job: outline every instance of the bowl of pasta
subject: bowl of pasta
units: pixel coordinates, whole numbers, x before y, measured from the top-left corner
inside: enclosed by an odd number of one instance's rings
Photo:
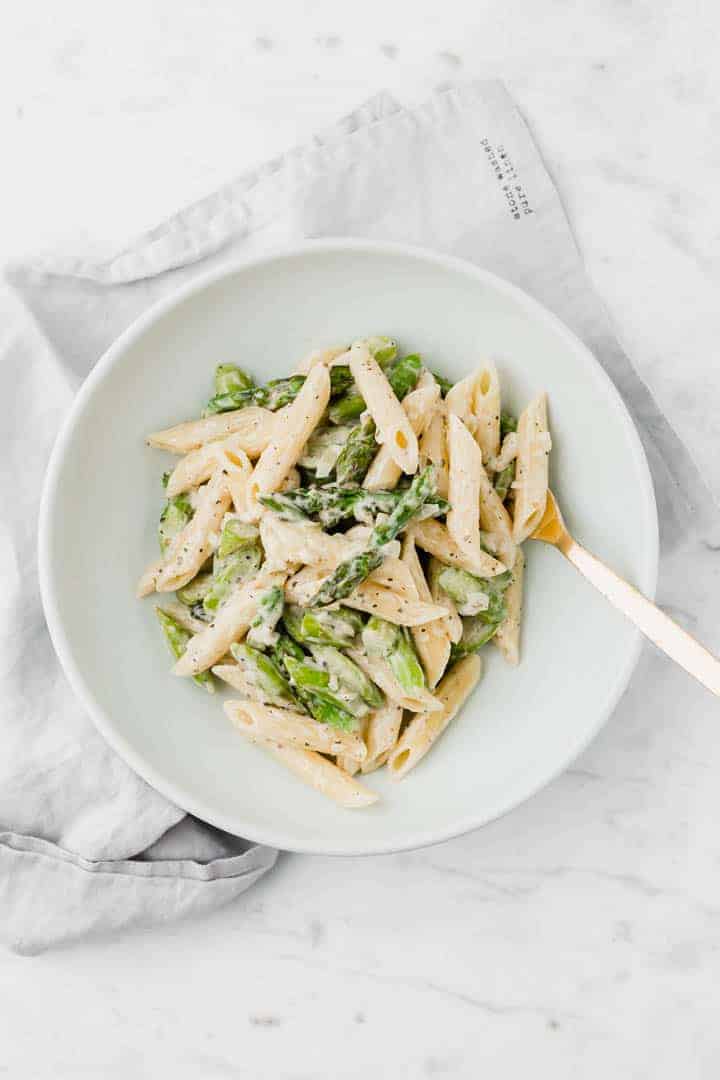
[[[132,768],[180,807],[229,832],[290,850],[332,854],[365,854],[404,850],[445,839],[487,823],[537,792],[581,752],[606,720],[627,684],[639,653],[639,634],[552,550],[531,540],[544,511],[549,481],[580,535],[628,580],[652,595],[657,575],[657,520],[651,481],[639,437],[618,393],[592,354],[558,319],[514,286],[466,262],[398,245],[342,240],[315,242],[212,272],[149,311],[117,340],[85,382],[53,450],[42,500],[39,541],[41,587],[48,625],[65,673],[100,731]]]

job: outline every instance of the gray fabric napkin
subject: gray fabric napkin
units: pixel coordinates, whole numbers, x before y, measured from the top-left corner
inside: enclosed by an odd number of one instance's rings
[[[611,334],[603,309],[589,284],[557,192],[524,123],[501,83],[489,82],[442,91],[421,107],[406,110],[382,94],[321,136],[237,180],[175,216],[108,260],[46,259],[10,268],[1,302],[0,341],[4,385],[12,388],[12,406],[3,430],[0,463],[4,516],[0,533],[0,701],[0,829],[0,918],[1,935],[16,950],[30,952],[91,932],[156,922],[207,909],[235,898],[272,866],[277,853],[227,836],[186,817],[131,772],[104,743],[76,703],[56,662],[44,624],[37,587],[35,530],[38,499],[50,446],[77,386],[112,340],[152,303],[207,269],[304,238],[348,235],[409,242],[463,256],[515,282],[551,308],[591,347],[616,383],[638,423],[653,471],[662,519],[672,525],[666,535],[679,540],[709,503],[696,467]]]

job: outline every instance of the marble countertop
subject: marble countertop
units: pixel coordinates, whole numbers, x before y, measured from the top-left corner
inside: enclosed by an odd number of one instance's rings
[[[716,701],[647,647],[628,692],[603,732],[569,771],[528,804],[478,833],[417,853],[358,861],[284,856],[273,873],[233,906],[203,919],[59,950],[32,959],[0,954],[0,1074],[20,1078],[175,1076],[228,1080],[450,1076],[472,1080],[489,1066],[495,1076],[573,1078],[714,1078],[718,1071],[717,987],[720,976],[720,717]],[[41,0],[30,0],[6,14],[0,121],[4,149],[0,255],[106,249],[240,171],[306,136],[383,86],[408,102],[449,81],[489,76],[505,78],[534,131],[564,199],[589,269],[627,351],[701,459],[712,460],[718,421],[703,389],[718,380],[720,255],[720,79],[716,57],[720,12],[715,5],[674,0],[593,0],[571,7],[556,0],[519,0],[515,5],[367,1],[354,11],[324,0],[298,5],[286,0],[249,6],[221,0],[206,6],[169,0],[108,6],[72,0],[59,11]],[[720,566],[714,537],[665,556],[659,602],[713,649],[719,650]]]

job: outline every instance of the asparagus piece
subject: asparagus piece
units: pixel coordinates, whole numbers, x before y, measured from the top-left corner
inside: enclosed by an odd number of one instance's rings
[[[504,605],[503,594],[512,580],[511,571],[505,571],[494,578],[480,578],[464,570],[452,567],[444,567],[438,575],[437,581],[440,587],[454,602],[461,615],[482,617],[486,622],[494,622]]]
[[[346,694],[353,698],[360,697],[370,708],[376,708],[384,704],[384,696],[378,688],[356,664],[337,648],[327,645],[310,645],[313,658],[330,676],[331,680],[335,679],[342,694]]]
[[[331,398],[337,397],[350,389],[354,381],[349,366],[345,365],[332,365],[329,370],[331,387]]]
[[[280,706],[297,705],[297,700],[288,681],[279,665],[270,657],[247,643],[241,644],[233,643],[230,647],[231,653],[241,667],[248,682],[252,684],[267,704]]]
[[[497,475],[494,482],[494,487],[499,498],[503,501],[507,498],[511,485],[515,478],[516,466],[514,459],[511,463]]]
[[[251,378],[234,365],[220,365],[216,371],[215,382],[215,393],[202,412],[204,417],[218,413],[244,408],[249,405],[257,405],[275,411],[294,400],[304,383],[306,375],[293,375],[286,378],[271,380],[263,386],[255,386]],[[330,369],[331,395],[336,396],[348,391],[353,382],[349,367],[343,365],[339,365]]]
[[[281,630],[278,634],[278,639],[273,647],[272,658],[282,673],[287,677],[288,674],[285,663],[286,658],[290,657],[297,660],[304,660],[305,654],[302,649],[294,640]],[[287,617],[287,608],[284,616]]]
[[[432,501],[436,494],[435,470],[433,465],[427,465],[423,470],[416,474],[408,488],[403,491],[387,520],[380,525],[376,525],[370,538],[370,547],[380,547],[394,539],[402,532],[427,502]]]
[[[271,648],[276,642],[278,636],[275,628],[282,615],[284,607],[284,593],[282,588],[276,586],[264,592],[259,598],[257,614],[251,624],[247,636],[247,643],[256,649]]]
[[[366,550],[341,563],[324,583],[312,599],[310,607],[324,606],[348,596],[383,560],[383,547],[397,536],[419,512],[425,503],[435,495],[435,473],[433,465],[429,465],[417,474],[408,488],[404,491],[387,519],[380,524],[376,524],[369,538]]]
[[[347,519],[351,518],[370,525],[377,513],[390,514],[402,497],[404,489],[369,491],[362,488],[337,484],[328,484],[321,487],[312,486],[261,497],[260,502],[287,520],[300,520],[315,515],[325,528],[330,528]],[[438,495],[424,504],[421,513],[422,517],[446,515],[450,505]]]
[[[396,362],[387,373],[388,380],[398,400],[402,401],[407,394],[415,388],[422,370],[422,359],[419,354],[409,354]]]
[[[362,642],[368,656],[387,659],[396,646],[399,635],[399,628],[393,624],[377,616],[372,616],[368,621],[362,632]]]
[[[448,392],[452,389],[453,383],[437,372],[433,370],[431,373],[438,384],[440,388],[441,395],[444,399]]]
[[[190,521],[194,512],[191,504],[186,494],[182,494],[168,499],[166,505],[161,513],[158,530],[159,543],[161,552],[164,555],[168,548],[171,541],[184,527]]]
[[[500,425],[501,440],[509,433],[517,431],[517,419],[510,413],[504,411],[501,412]]]
[[[364,715],[367,711],[367,706],[357,697],[346,700],[350,695],[343,695],[332,688],[331,676],[325,670],[307,660],[298,660],[287,655],[284,662],[293,686],[313,716],[325,722],[346,728],[353,727],[355,718]]]
[[[426,688],[425,676],[407,628],[398,627],[374,615],[364,628],[362,636],[363,644],[368,655],[381,657],[386,660],[401,687],[407,694],[411,695]]]
[[[192,635],[190,631],[184,627],[171,615],[156,606],[156,614],[164,633],[169,648],[174,658],[179,659],[183,654]],[[213,677],[208,670],[192,677],[193,681],[211,693],[215,693],[215,685]]]
[[[452,644],[449,662],[451,664],[467,656],[477,652],[494,636],[507,614],[505,604],[501,597],[501,610],[496,613],[496,621],[486,622],[482,617],[486,612],[467,618],[463,618],[463,633],[460,641]]]
[[[236,552],[257,545],[259,538],[259,529],[254,525],[245,523],[235,517],[227,517],[224,523],[217,551],[219,558],[223,559]]]
[[[353,429],[349,426],[332,426],[320,428],[315,431],[306,445],[299,463],[302,468],[312,470],[317,479],[324,479],[331,475],[346,442]]]
[[[384,368],[395,360],[397,356],[398,348],[397,342],[392,338],[385,336],[373,336],[363,340],[363,342],[380,366]]]
[[[261,550],[259,544],[236,551],[225,559],[216,558],[214,562],[212,583],[203,600],[204,611],[209,615],[213,615],[226,598],[235,584],[253,574],[260,566],[262,559]]]
[[[362,629],[363,623],[362,617],[357,612],[345,607],[341,607],[336,610],[306,610],[303,615],[301,629],[304,640],[309,644],[327,644],[342,648],[349,646],[354,640],[358,632]]]
[[[364,419],[362,423],[351,430],[339,454],[335,464],[335,472],[338,483],[345,484],[352,482],[360,482],[365,475],[378,449],[375,439],[376,425],[370,416]]]
[[[296,398],[306,380],[304,375],[295,375],[287,378],[271,380],[263,386],[232,390],[217,394],[210,400],[203,411],[203,417],[232,410],[241,409],[249,405],[256,405],[264,407],[271,411],[276,411]]]
[[[346,730],[355,728],[355,718],[344,708],[329,702],[295,685],[291,688],[297,698],[298,706],[302,711],[308,712],[317,720]],[[289,676],[288,661],[292,667],[292,661],[305,662],[306,655],[298,644],[288,635],[281,633],[273,651],[273,659],[283,674]],[[287,610],[284,617],[287,618]]]
[[[285,610],[283,621],[288,632],[296,642],[306,645],[321,645],[326,644],[344,647],[350,645],[363,624],[362,618],[355,612],[350,609],[342,607],[335,611],[305,609],[292,605]]]
[[[185,586],[176,592],[177,599],[184,605],[191,608],[199,602],[202,602],[207,594],[212,584],[213,576],[210,572],[201,572]]]
[[[320,588],[311,600],[311,606],[316,607],[325,606],[346,597],[376,569],[381,565],[384,557],[381,550],[369,548],[363,552],[341,563]]]
[[[388,657],[388,662],[395,677],[405,693],[411,695],[425,689],[426,685],[424,671],[418,657],[408,629],[407,627],[402,627],[398,636],[397,644]]]
[[[161,477],[161,482],[164,489],[166,489],[168,484],[171,473],[171,471],[164,471]]]
[[[223,395],[230,392],[247,390],[254,388],[254,379],[235,364],[220,364],[215,368],[214,383],[215,395]]]
[[[306,710],[318,721],[345,730],[354,730],[356,726],[355,717],[344,708],[314,694],[301,694],[301,699]]]

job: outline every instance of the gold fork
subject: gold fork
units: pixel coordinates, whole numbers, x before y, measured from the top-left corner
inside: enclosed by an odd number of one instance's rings
[[[553,494],[549,491],[544,516],[530,537],[558,548],[574,567],[641,631],[654,644],[716,695],[720,695],[720,661],[684,630],[633,587],[622,579],[578,543],[568,532]]]

